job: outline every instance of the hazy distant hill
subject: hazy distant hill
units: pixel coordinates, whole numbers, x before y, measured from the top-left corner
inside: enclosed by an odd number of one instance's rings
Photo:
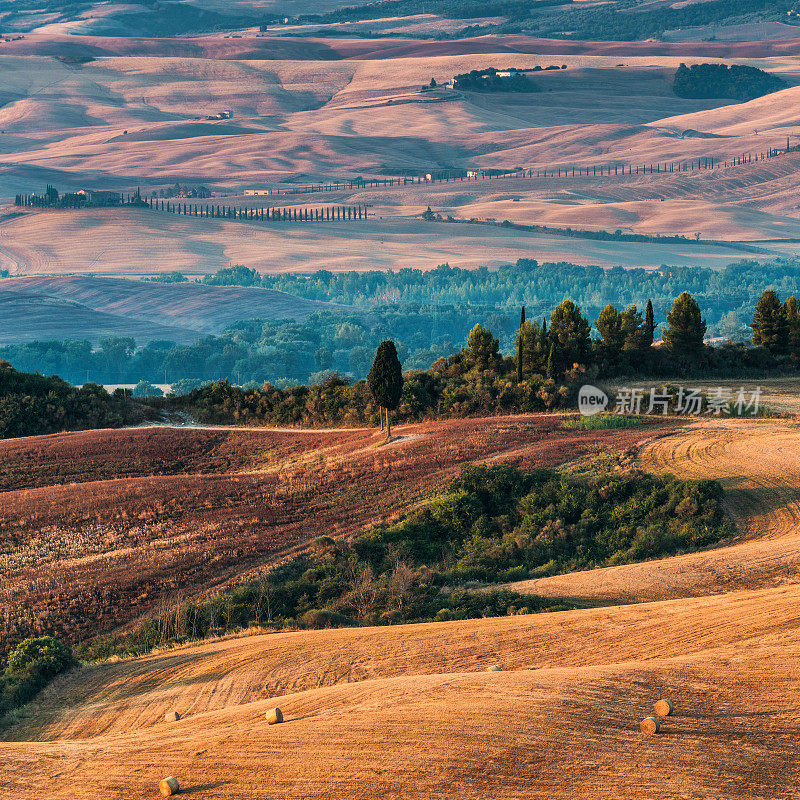
[[[13,278],[0,281],[0,343],[7,344],[38,340],[77,338],[94,342],[106,335],[131,336],[141,342],[166,338],[181,343],[193,341],[204,335],[221,332],[228,324],[241,319],[303,319],[312,312],[330,306],[272,290],[198,285],[192,282],[180,284],[164,284],[117,279],[76,276]]]

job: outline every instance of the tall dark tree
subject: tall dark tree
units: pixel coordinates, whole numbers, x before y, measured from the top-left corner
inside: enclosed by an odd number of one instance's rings
[[[765,290],[757,302],[751,324],[754,344],[763,346],[773,354],[779,354],[785,352],[787,343],[787,327],[786,310],[773,290]]]
[[[392,340],[385,340],[378,347],[373,365],[367,377],[367,382],[371,393],[376,403],[386,411],[387,441],[391,436],[391,430],[390,411],[396,409],[399,403],[402,392],[403,384],[402,368],[397,353],[396,346]]]
[[[648,348],[653,345],[655,328],[654,314],[652,300],[648,299],[645,315],[645,319],[642,343],[643,348]]]
[[[523,305],[521,310],[519,331],[518,329],[516,344],[517,358],[517,380],[521,383],[523,379],[523,356],[524,350],[523,331],[525,324],[525,306]]]
[[[667,316],[667,326],[663,334],[663,339],[668,349],[673,352],[680,355],[695,355],[702,351],[704,338],[707,327],[706,322],[702,319],[699,305],[689,292],[683,292],[679,297],[675,299]]]

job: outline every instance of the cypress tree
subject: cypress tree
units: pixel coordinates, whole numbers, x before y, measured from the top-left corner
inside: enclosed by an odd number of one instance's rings
[[[525,306],[523,305],[521,309],[520,324],[517,336],[517,377],[518,383],[521,383],[523,379],[523,327],[525,323]]]
[[[378,406],[386,410],[387,442],[391,437],[391,430],[390,411],[397,408],[402,392],[403,382],[402,369],[393,340],[385,340],[378,347],[373,365],[367,377],[367,383],[374,400]]]
[[[653,345],[655,328],[654,315],[652,301],[648,299],[645,316],[645,322],[643,340],[643,348],[648,348]]]
[[[551,343],[547,360],[546,375],[547,379],[555,380],[554,350],[554,345]]]

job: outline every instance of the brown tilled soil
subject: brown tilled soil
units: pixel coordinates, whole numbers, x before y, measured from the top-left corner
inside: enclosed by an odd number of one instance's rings
[[[60,434],[1,442],[0,542],[0,601],[11,609],[12,618],[28,620],[37,631],[49,626],[70,642],[135,618],[165,599],[201,594],[262,569],[299,550],[321,533],[346,537],[392,517],[445,484],[467,463],[491,458],[531,466],[563,463],[605,444],[623,450],[656,434],[660,427],[587,433],[563,428],[561,416],[531,415],[405,425],[396,428],[397,441],[381,447],[382,434],[374,429],[292,431],[268,429],[235,430],[154,428]]]

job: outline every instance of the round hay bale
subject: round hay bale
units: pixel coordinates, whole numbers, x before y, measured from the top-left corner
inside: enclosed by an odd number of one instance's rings
[[[284,721],[283,715],[281,709],[276,707],[270,710],[266,713],[266,721],[268,725],[278,724]]]
[[[664,717],[671,715],[673,712],[673,704],[671,700],[665,699],[659,699],[654,705],[654,709],[657,715]]]
[[[159,784],[159,789],[162,796],[172,796],[178,794],[180,790],[178,782],[175,777],[169,776],[171,777],[164,778]]]
[[[488,667],[487,667],[486,671],[489,672],[497,672],[502,671],[502,669],[499,664],[495,664]]]
[[[646,718],[641,722],[640,727],[641,732],[646,735],[652,735],[659,732],[661,724],[659,718],[652,716]]]
[[[171,711],[166,713],[164,718],[166,723],[176,722],[180,720],[180,714],[175,711]]]

